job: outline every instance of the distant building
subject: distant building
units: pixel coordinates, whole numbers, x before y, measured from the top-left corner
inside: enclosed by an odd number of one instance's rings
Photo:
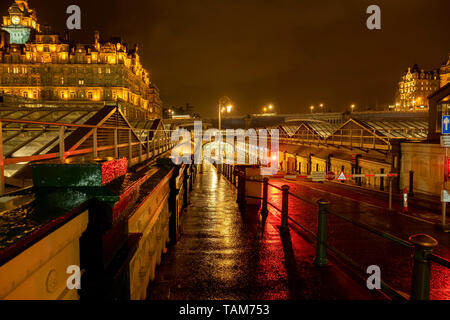
[[[448,61],[441,66],[440,73],[440,86],[441,88],[445,86],[448,83],[450,83],[450,52]]]
[[[149,74],[141,64],[137,46],[130,48],[120,39],[112,39],[108,41],[101,41],[99,33],[95,33],[94,42],[90,44],[76,44],[69,41],[68,37],[62,38],[56,33],[51,32],[49,27],[40,26],[37,21],[36,12],[29,8],[27,1],[16,0],[10,7],[8,11],[8,16],[3,17],[0,47],[0,94],[18,96],[40,104],[57,104],[74,106],[84,104],[100,105],[103,103],[116,102],[129,119],[153,119],[162,117],[162,103],[159,96],[159,90],[152,82]],[[9,36],[9,42],[6,37],[5,30]]]
[[[164,108],[163,111],[163,117],[164,119],[181,118],[185,118],[183,119],[190,118],[200,118],[200,115],[195,112],[195,107],[190,105],[188,102],[185,107],[181,107],[173,106],[170,108]]]
[[[440,88],[440,81],[439,70],[431,71],[426,71],[422,69],[416,64],[412,68],[408,68],[407,72],[403,74],[401,80],[398,85],[396,96],[395,109],[397,111],[410,111],[427,110],[429,106],[427,97]]]

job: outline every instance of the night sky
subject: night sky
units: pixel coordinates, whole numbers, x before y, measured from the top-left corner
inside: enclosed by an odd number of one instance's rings
[[[74,37],[84,42],[92,42],[94,30],[99,30],[103,40],[113,36],[120,36],[131,45],[138,42],[144,66],[151,72],[153,81],[159,87],[164,106],[183,105],[188,101],[204,117],[214,117],[218,99],[223,95],[231,96],[235,105],[234,115],[244,115],[260,111],[263,105],[273,103],[279,113],[309,112],[309,105],[323,103],[334,112],[348,109],[350,104],[355,103],[359,109],[381,107],[393,103],[396,85],[403,71],[416,62],[425,69],[437,68],[449,58],[450,0],[370,0],[321,1],[303,0],[282,1],[248,0],[68,0],[29,0],[30,6],[37,9],[39,23],[52,25],[54,30],[62,32],[65,27],[67,5],[76,4],[82,8],[82,30],[75,32]],[[373,31],[366,29],[366,8],[372,4],[380,5],[382,12],[382,31]],[[1,13],[5,14],[12,0],[3,0],[0,5]]]

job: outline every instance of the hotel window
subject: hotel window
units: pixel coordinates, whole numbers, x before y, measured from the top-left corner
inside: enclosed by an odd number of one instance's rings
[[[23,93],[23,97],[27,98],[28,96],[28,94],[25,90]]]
[[[98,68],[98,73],[101,74],[102,72],[102,68]]]
[[[75,92],[70,92],[70,95],[71,99],[75,99],[76,97],[76,96]]]
[[[63,86],[64,82],[64,77],[61,77],[60,80],[60,82]]]
[[[84,80],[80,80],[78,81],[79,85],[84,85]]]
[[[33,93],[33,98],[36,99],[38,98],[38,95],[36,91],[34,92]]]
[[[93,97],[93,96],[92,92],[88,92],[87,97],[89,98],[87,99],[92,99]]]
[[[111,69],[110,68],[106,68],[106,71],[104,71],[108,74],[112,73],[111,72]]]

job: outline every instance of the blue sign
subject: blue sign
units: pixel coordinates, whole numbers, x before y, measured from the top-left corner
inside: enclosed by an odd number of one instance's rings
[[[442,134],[450,134],[450,115],[444,115],[442,118]]]

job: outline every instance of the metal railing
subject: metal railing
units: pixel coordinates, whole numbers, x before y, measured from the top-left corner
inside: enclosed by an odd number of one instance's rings
[[[169,134],[162,137],[157,136],[159,132],[164,133],[166,130],[138,129],[127,127],[65,123],[7,119],[0,119],[0,195],[5,194],[5,166],[9,165],[56,159],[63,160],[70,157],[87,155],[93,158],[97,158],[100,152],[104,153],[109,151],[115,158],[119,157],[121,148],[128,148],[125,157],[129,159],[129,164],[133,165],[155,157],[170,149],[175,144],[172,143]],[[15,152],[10,152],[5,157],[3,133],[10,130],[22,132],[33,132],[38,134],[16,147]],[[47,133],[52,132],[56,133],[56,137],[53,137],[39,150],[28,156],[12,156],[19,150],[39,137],[39,133]],[[89,129],[74,146],[67,150],[65,147],[65,139],[76,130],[82,128]],[[98,130],[107,131],[110,136],[112,143],[102,144],[98,142]],[[79,148],[89,137],[92,137],[92,146],[87,148]],[[127,132],[128,138],[124,144],[119,141],[120,132]],[[142,140],[136,132],[147,134],[145,141]],[[150,132],[154,132],[152,140],[150,138]],[[56,148],[58,146],[58,152],[50,152]],[[12,127],[8,124],[17,124],[17,127]],[[144,148],[147,152],[142,152]],[[46,149],[49,153],[44,153]],[[133,149],[137,146],[138,150]]]
[[[350,223],[359,228],[409,249],[414,249],[412,280],[412,285],[409,300],[430,300],[431,270],[431,261],[450,270],[450,261],[433,253],[433,250],[438,244],[437,240],[425,234],[413,235],[407,241],[386,232],[377,229],[371,226],[354,220],[342,214],[329,210],[329,201],[321,199],[317,201],[291,193],[289,185],[284,185],[280,187],[269,183],[269,178],[263,178],[262,180],[254,179],[247,179],[244,171],[238,171],[231,165],[223,165],[223,174],[237,189],[237,202],[241,210],[245,211],[246,203],[246,198],[261,199],[261,215],[267,216],[269,212],[269,206],[273,208],[281,214],[281,231],[289,231],[289,221],[310,235],[316,242],[316,255],[314,263],[318,266],[328,266],[327,249],[331,251],[336,255],[364,275],[366,270],[355,261],[340,250],[334,247],[327,242],[327,215],[331,214]],[[317,232],[314,232],[293,219],[289,215],[289,198],[291,197],[318,207],[318,225]],[[279,208],[268,200],[268,187],[274,188],[282,192],[282,207]],[[246,182],[262,183],[262,197],[250,196],[246,195]],[[382,289],[392,296],[401,299],[407,299],[404,295],[382,280],[381,283]]]

